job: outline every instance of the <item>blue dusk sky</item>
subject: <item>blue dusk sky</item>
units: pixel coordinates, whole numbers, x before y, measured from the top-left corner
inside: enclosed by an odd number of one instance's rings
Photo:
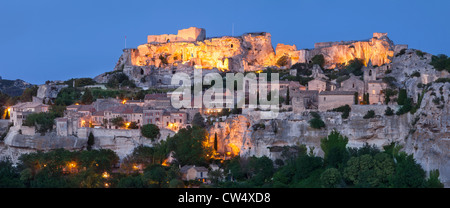
[[[134,48],[146,42],[147,34],[176,34],[177,30],[193,26],[205,28],[207,37],[231,35],[233,23],[235,36],[248,32],[271,32],[274,47],[277,43],[294,44],[299,48],[313,48],[315,42],[350,40],[362,40],[371,38],[373,32],[387,32],[389,37],[396,44],[406,44],[410,47],[434,54],[450,54],[450,11],[450,1],[425,0],[421,1],[411,0],[383,0],[371,1],[349,0],[247,1],[216,1],[212,0],[198,1],[144,1],[122,0],[95,1],[91,0],[57,1],[42,0],[38,1],[15,0],[13,1],[1,0],[0,6],[0,75],[5,79],[21,79],[34,84],[41,84],[48,80],[66,80],[71,78],[92,77],[113,69],[124,48],[124,39],[127,35],[127,47]]]

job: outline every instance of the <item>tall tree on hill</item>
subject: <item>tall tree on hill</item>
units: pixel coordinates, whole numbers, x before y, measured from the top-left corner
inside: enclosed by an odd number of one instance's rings
[[[217,151],[218,147],[217,134],[218,133],[215,133],[214,140],[214,150]]]
[[[87,88],[84,93],[81,99],[81,103],[83,104],[87,104],[87,105],[92,103],[94,100],[94,98],[90,90]]]

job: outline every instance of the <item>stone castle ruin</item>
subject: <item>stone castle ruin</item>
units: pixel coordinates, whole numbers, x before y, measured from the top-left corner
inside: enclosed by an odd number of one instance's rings
[[[351,60],[356,58],[361,59],[367,67],[369,61],[374,65],[380,66],[390,63],[394,54],[407,46],[403,45],[396,45],[387,37],[387,33],[374,33],[371,39],[359,41],[348,41],[316,43],[314,49],[299,49],[294,45],[287,45],[280,43],[274,48],[271,41],[271,34],[267,32],[246,33],[240,36],[207,37],[205,29],[201,28],[191,27],[187,29],[179,30],[177,34],[149,35],[145,44],[140,45],[136,48],[129,48],[124,50],[115,67],[114,71],[122,71],[140,87],[149,87],[153,86],[164,87],[169,87],[172,75],[177,72],[192,73],[193,69],[207,69],[212,72],[242,72],[263,70],[268,67],[287,68],[297,63],[310,63],[314,55],[323,54],[325,61],[325,68],[332,69],[346,64]],[[95,77],[96,82],[106,83],[108,79],[107,73]]]
[[[130,49],[126,51],[125,58],[128,62],[124,63],[119,60],[117,68],[123,68],[122,64],[137,66],[148,66],[163,67],[185,65],[207,69],[217,69],[221,71],[226,71],[239,72],[260,70],[265,67],[276,66],[279,59],[286,55],[287,59],[287,67],[296,63],[307,63],[316,55],[321,54],[325,56],[326,68],[334,68],[338,64],[346,64],[351,60],[357,58],[362,59],[365,65],[372,60],[372,64],[380,66],[390,62],[393,56],[397,46],[387,37],[387,33],[374,33],[372,38],[368,40],[358,41],[323,42],[315,44],[314,49],[299,49],[294,45],[278,44],[274,50],[271,40],[271,34],[266,32],[252,33],[246,33],[240,36],[233,37],[227,36],[207,38],[205,29],[201,28],[191,27],[191,28],[179,30],[177,34],[149,35],[146,44],[139,45],[136,49]],[[398,47],[405,47],[403,44]]]

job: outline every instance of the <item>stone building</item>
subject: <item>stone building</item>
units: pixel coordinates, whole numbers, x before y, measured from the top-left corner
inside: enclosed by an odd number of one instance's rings
[[[158,109],[145,109],[143,115],[143,125],[148,124],[153,124],[157,126],[161,129],[166,128],[174,131],[178,131],[179,129],[184,128],[188,126],[190,122],[188,122],[188,116],[186,112],[179,111],[175,111],[169,112],[168,110]]]
[[[161,93],[157,93],[159,94],[147,94],[144,99],[144,106],[150,108],[154,108],[165,109],[171,107],[171,98],[167,96],[168,95]]]
[[[295,114],[296,113],[300,113],[306,110],[307,109],[317,109],[318,107],[318,99],[319,91],[315,90],[303,90],[298,92],[290,94],[291,98],[292,108]]]
[[[193,165],[193,166],[186,165],[186,166],[181,167],[180,172],[182,175],[182,180],[186,181],[195,180],[202,181],[200,182],[207,183],[208,181],[208,169],[202,166],[197,166]]]
[[[318,107],[319,111],[325,111],[333,109],[347,104],[350,106],[352,106],[354,102],[354,97],[355,91],[323,91],[319,93],[318,103]]]
[[[324,80],[320,78],[317,78],[308,82],[308,90],[316,90],[320,92],[327,90],[327,84],[326,80]]]
[[[351,75],[350,78],[341,82],[341,87],[337,89],[340,91],[354,91],[358,92],[358,99],[361,103],[363,96],[363,95],[366,91],[365,84],[360,78],[353,75]]]
[[[367,89],[367,93],[369,93],[369,104],[380,104],[384,103],[384,97],[383,90],[385,90],[387,88],[387,84],[380,80],[371,80],[373,81],[368,81],[367,84],[368,88]]]
[[[25,120],[28,115],[33,113],[48,112],[49,108],[49,105],[44,104],[40,103],[30,102],[25,102],[23,103],[19,103],[11,107],[10,108],[10,122],[12,122],[14,126],[21,126],[23,121],[24,120]]]

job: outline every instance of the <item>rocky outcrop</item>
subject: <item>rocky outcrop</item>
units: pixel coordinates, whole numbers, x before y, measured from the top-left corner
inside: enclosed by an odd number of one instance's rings
[[[307,60],[311,60],[315,55],[320,54],[324,55],[325,61],[325,68],[335,68],[337,64],[347,64],[351,60],[356,59],[354,58],[362,59],[365,65],[367,65],[371,61],[373,65],[377,65],[380,66],[387,63],[390,63],[392,58],[394,55],[394,45],[392,41],[387,37],[387,33],[374,33],[372,38],[368,40],[364,41],[352,41],[330,42],[316,43],[315,48],[309,51],[307,55]]]
[[[18,162],[20,155],[32,152],[41,151],[47,151],[62,148],[72,151],[84,150],[87,146],[87,138],[82,138],[71,135],[63,137],[61,136],[57,136],[55,132],[51,132],[41,136],[40,134],[32,135],[26,135],[19,133],[19,129],[13,126],[10,130],[3,143],[0,143],[0,158],[7,157],[11,159],[14,163]],[[95,139],[93,149],[111,149],[122,159],[128,155],[131,154],[135,147],[142,145],[149,146],[153,145],[152,141],[140,135],[140,130],[117,130],[95,129],[89,129],[93,134]],[[175,132],[165,129],[160,130],[160,137],[156,142],[167,139],[168,136],[173,136]]]
[[[69,86],[67,85],[60,85],[51,83],[49,84],[44,84],[39,86],[36,97],[40,99],[55,99],[60,91],[62,91],[60,90]]]

